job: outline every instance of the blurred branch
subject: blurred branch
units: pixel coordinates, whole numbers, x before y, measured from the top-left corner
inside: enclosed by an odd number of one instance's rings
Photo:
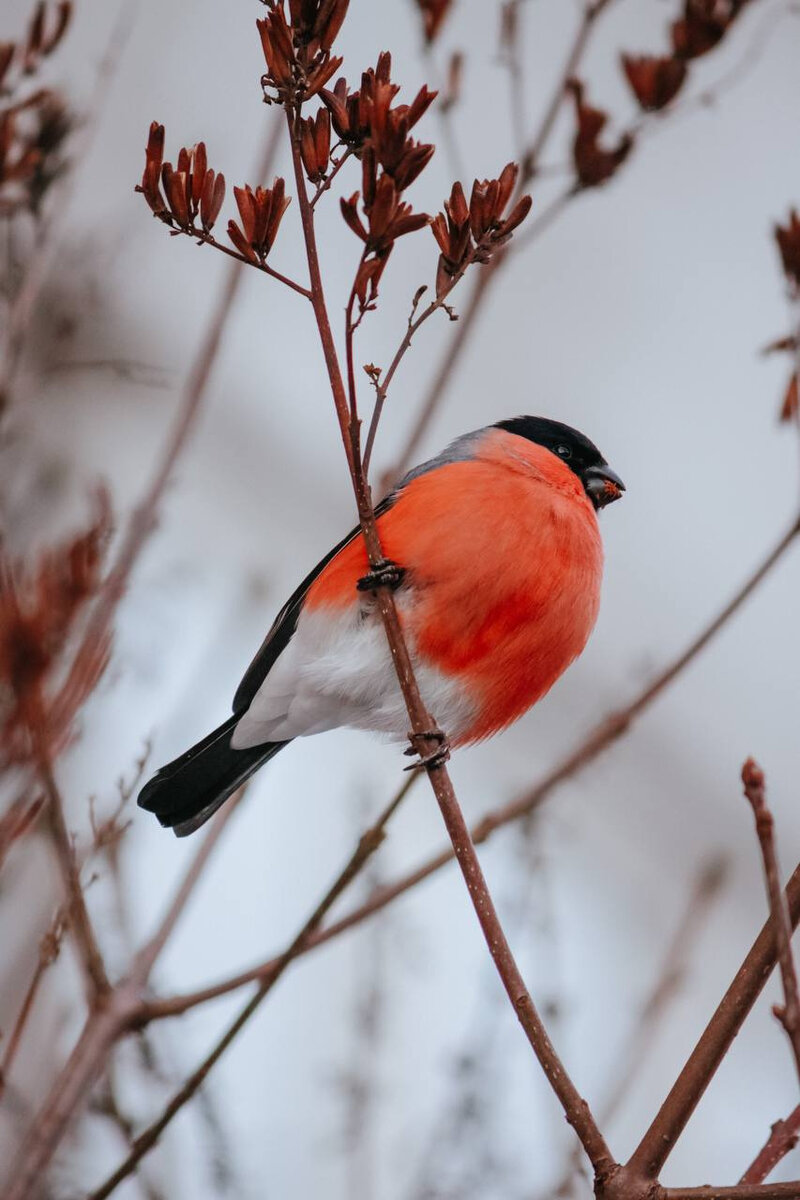
[[[254,994],[203,1062],[188,1078],[166,1107],[159,1119],[134,1140],[130,1155],[110,1177],[86,1200],[103,1200],[113,1192],[118,1185],[134,1171],[138,1163],[156,1143],[169,1123],[198,1090],[215,1064],[251,1017],[291,963],[302,951],[307,940],[318,927],[333,904],[360,872],[384,840],[386,826],[413,784],[415,777],[411,775],[382,812],[378,819],[360,838],[350,858],[311,915],[285,950],[276,960],[269,976],[263,979]]]
[[[471,833],[474,844],[483,843],[497,830],[529,814],[545,800],[555,788],[597,759],[602,753],[629,729],[632,724],[694,660],[726,625],[758,586],[782,559],[800,532],[799,519],[759,564],[729,602],[674,660],[667,665],[625,708],[611,714],[594,728],[589,735],[537,784],[514,800],[488,813],[473,826]],[[361,905],[308,940],[304,952],[328,941],[370,917],[453,861],[453,849],[448,846],[399,879],[378,889]],[[152,1008],[152,1017],[178,1015],[195,1004],[204,1002],[258,979],[272,971],[275,959],[270,960],[190,996],[178,996],[155,1002]]]
[[[766,800],[764,775],[757,763],[750,757],[742,767],[742,779],[745,795],[753,810],[757,834],[761,849],[769,905],[776,943],[784,993],[784,1007],[775,1006],[773,1012],[783,1026],[791,1045],[799,1080],[800,1078],[800,1002],[796,969],[791,946],[792,928],[784,894],[781,889],[774,830],[774,818]]]

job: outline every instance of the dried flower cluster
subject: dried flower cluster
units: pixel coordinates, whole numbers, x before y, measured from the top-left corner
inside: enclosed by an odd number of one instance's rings
[[[719,44],[748,0],[683,0],[682,15],[670,25],[671,52],[660,56],[633,56],[624,53],[621,57],[624,73],[641,108],[646,111],[656,111],[662,109],[671,102],[684,85],[688,75],[687,63],[707,53]]]
[[[508,163],[497,180],[474,181],[468,206],[461,183],[457,182],[453,186],[449,200],[445,201],[443,213],[439,213],[431,223],[432,232],[441,250],[437,271],[436,286],[437,296],[441,296],[449,290],[453,282],[471,262],[487,263],[494,251],[511,237],[512,233],[526,217],[531,207],[531,197],[526,195],[521,197],[508,215],[503,216],[514,192],[519,170],[515,163]]]
[[[52,698],[45,694],[62,670],[65,645],[87,603],[98,587],[111,523],[109,502],[105,493],[99,493],[92,525],[77,537],[43,554],[35,568],[27,572],[0,558],[0,761],[7,764],[27,761],[33,753],[31,730],[46,732],[51,752],[57,750],[66,741],[77,707],[94,686],[107,660],[107,646],[81,680],[72,680]]]
[[[579,80],[571,80],[568,85],[575,101],[577,128],[573,144],[573,160],[578,183],[584,188],[599,186],[611,178],[626,159],[633,145],[633,137],[629,134],[623,134],[615,146],[610,148],[600,145],[600,136],[608,121],[607,113],[591,106],[585,100],[585,88]]]
[[[285,181],[278,176],[271,189],[258,187],[253,191],[248,184],[243,188],[234,187],[234,191],[242,223],[242,228],[232,219],[228,224],[228,235],[238,250],[253,263],[264,263],[274,243],[284,213],[291,200],[285,194]]]
[[[167,223],[187,232],[195,232],[195,222],[199,215],[204,232],[209,232],[213,227],[219,214],[225,195],[225,178],[207,167],[206,146],[202,141],[191,149],[181,148],[175,169],[170,162],[163,162],[165,134],[164,126],[152,121],[147,144],[145,168],[139,188],[154,214]]]
[[[332,77],[341,65],[343,59],[331,55],[332,46],[347,13],[349,0],[289,0],[289,15],[287,20],[284,0],[265,0],[268,11],[267,16],[257,22],[267,69],[261,80],[267,102],[299,104],[317,94]]]
[[[7,216],[21,210],[28,210],[35,215],[47,190],[63,168],[62,147],[73,125],[63,102],[54,90],[41,87],[20,99],[16,93],[23,79],[36,73],[43,59],[52,53],[60,43],[68,26],[72,10],[71,4],[65,0],[53,7],[42,2],[37,4],[30,21],[26,37],[19,43],[0,42],[0,95],[9,98],[0,108],[0,215]]]
[[[351,93],[345,79],[339,79],[333,91],[323,91],[322,98],[330,113],[334,129],[339,137],[362,162],[362,190],[341,201],[342,214],[349,227],[364,242],[365,253],[355,290],[362,305],[375,300],[379,281],[396,239],[424,227],[430,220],[427,214],[413,212],[411,206],[401,198],[403,193],[418,177],[433,156],[434,146],[413,140],[410,132],[430,106],[436,94],[423,87],[410,105],[393,103],[401,88],[391,81],[391,54],[382,52],[375,68],[363,73],[360,90]],[[364,212],[359,214],[359,201]]]

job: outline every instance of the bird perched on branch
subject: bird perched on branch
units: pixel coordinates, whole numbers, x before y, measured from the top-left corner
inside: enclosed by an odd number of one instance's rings
[[[596,511],[620,497],[625,486],[590,440],[569,426],[543,418],[522,415],[459,437],[443,453],[411,471],[374,510],[387,566],[379,577],[371,572],[359,526],[329,552],[284,605],[235,694],[232,717],[194,747],[156,773],[137,801],[180,837],[197,830],[246,779],[293,739],[340,727],[370,730],[405,739],[409,722],[373,591],[378,581],[390,583],[423,700],[455,747],[476,742],[510,725],[543,696],[585,646],[598,614],[603,556]]]

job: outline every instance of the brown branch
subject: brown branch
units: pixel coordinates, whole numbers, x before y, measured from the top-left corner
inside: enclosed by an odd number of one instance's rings
[[[784,1007],[775,1006],[773,1012],[783,1026],[790,1042],[800,1080],[800,1002],[796,969],[791,946],[792,928],[784,894],[781,888],[774,830],[774,818],[766,800],[764,773],[752,758],[748,758],[742,769],[742,780],[745,795],[753,810],[757,834],[761,849],[769,905],[776,943],[784,993]]]
[[[598,1176],[604,1175],[613,1165],[612,1157],[586,1103],[579,1094],[558,1057],[524,983],[502,927],[441,753],[443,737],[422,699],[390,588],[378,585],[374,592],[412,729],[411,743],[426,769],[487,946],[518,1019],[568,1119],[579,1136]],[[354,393],[348,402],[329,323],[317,251],[314,217],[307,195],[300,148],[299,110],[287,109],[287,115],[298,196],[312,291],[312,300],[356,500],[368,561],[374,571],[384,560],[369,488],[361,459]]]
[[[797,1144],[800,1137],[800,1104],[785,1119],[777,1121],[772,1125],[770,1135],[761,1150],[739,1180],[741,1184],[761,1184],[779,1163]]]
[[[35,734],[37,746],[37,770],[47,798],[45,817],[57,858],[65,892],[68,922],[74,938],[85,977],[90,1007],[104,1000],[111,988],[86,904],[73,845],[66,823],[62,798],[58,789],[46,749],[40,737]]]
[[[322,196],[331,186],[338,173],[349,159],[354,156],[354,151],[351,147],[347,147],[341,157],[336,161],[333,169],[318,186],[310,202],[312,208],[314,208]]]
[[[308,939],[318,927],[333,904],[360,872],[384,840],[386,826],[413,784],[414,778],[410,777],[382,812],[375,824],[362,835],[349,860],[304,925],[286,949],[275,961],[272,972],[262,980],[255,992],[208,1055],[172,1098],[158,1119],[133,1141],[131,1152],[120,1166],[87,1200],[103,1200],[112,1193],[119,1184],[133,1172],[140,1161],[156,1143],[173,1118],[198,1090],[213,1067],[251,1017],[291,963],[302,951]]]
[[[436,312],[443,308],[448,309],[447,300],[470,266],[474,263],[482,248],[477,244],[440,293],[415,319],[416,308],[423,288],[415,295],[405,333],[384,376],[376,385],[376,398],[363,455],[363,469],[366,476],[368,472],[375,439],[390,385],[399,366],[420,327]],[[484,265],[484,270],[488,270],[494,258]],[[452,314],[450,319],[455,320],[456,316]]]
[[[783,558],[800,532],[799,520],[787,532],[754,570],[730,601],[673,661],[625,707],[600,722],[590,734],[537,784],[510,802],[488,813],[472,827],[471,836],[475,845],[484,842],[497,830],[530,814],[561,784],[594,761],[631,727],[633,723],[694,660],[732,618],[757,587]],[[453,861],[454,851],[448,846],[404,876],[379,888],[361,905],[335,923],[318,932],[306,945],[305,952],[329,941],[385,908],[398,897],[417,886]],[[179,1015],[195,1005],[208,1001],[260,978],[271,971],[276,960],[272,959],[202,990],[153,1002],[151,1009],[152,1018]]]
[[[724,1187],[703,1186],[699,1187],[661,1189],[656,1195],[656,1200],[798,1200],[800,1196],[800,1181],[755,1186],[739,1185]]]
[[[668,1095],[628,1163],[629,1168],[634,1174],[655,1180],[762,990],[777,961],[777,952],[773,926],[771,920],[765,924]],[[797,866],[787,886],[786,892],[792,928],[800,921],[800,866]]]

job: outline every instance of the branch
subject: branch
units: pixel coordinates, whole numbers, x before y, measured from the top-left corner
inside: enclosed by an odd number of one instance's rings
[[[737,1185],[726,1187],[714,1187],[710,1186],[682,1188],[663,1188],[658,1194],[658,1200],[798,1200],[800,1196],[800,1181],[755,1186]]]
[[[692,662],[733,617],[752,593],[782,559],[800,532],[799,520],[788,531],[755,569],[730,601],[674,660],[624,708],[608,716],[540,782],[511,802],[488,813],[472,827],[471,836],[475,845],[484,842],[497,830],[531,813],[561,784],[594,761],[631,727],[633,723]],[[455,853],[448,846],[398,880],[380,887],[362,904],[333,924],[315,934],[306,945],[304,953],[331,940],[385,908],[399,896],[412,889],[452,862]],[[261,978],[272,970],[275,959],[270,960],[200,991],[155,1002],[151,1007],[151,1019],[179,1015],[196,1004],[203,1003]]]
[[[777,960],[777,951],[772,920],[765,924],[651,1125],[628,1163],[631,1172],[655,1180],[762,990]],[[792,928],[800,921],[800,865],[787,884],[786,893]],[[702,1191],[694,1193],[690,1190],[674,1194],[676,1200],[681,1196],[704,1195]],[[724,1191],[707,1195],[734,1195]],[[769,1192],[761,1196],[761,1200],[768,1200]]]
[[[779,1163],[797,1144],[800,1134],[800,1104],[786,1118],[775,1122],[771,1128],[770,1135],[762,1149],[741,1177],[740,1184],[761,1184]]]
[[[503,930],[445,765],[444,736],[436,727],[420,693],[390,588],[376,585],[374,592],[412,729],[411,742],[427,772],[483,934],[505,990],[532,1047],[570,1122],[581,1140],[598,1177],[604,1175],[614,1162],[588,1107],[564,1069],[527,990]],[[378,569],[384,560],[369,488],[361,459],[354,393],[348,402],[330,328],[317,251],[314,217],[307,195],[300,148],[298,109],[286,108],[300,211],[309,267],[313,305],[357,505],[367,556],[372,570]]]
[[[763,861],[767,892],[782,979],[785,1003],[783,1007],[775,1006],[773,1012],[783,1026],[791,1044],[798,1075],[800,1079],[800,1005],[797,976],[791,945],[792,929],[785,898],[780,885],[780,874],[774,836],[774,818],[766,800],[764,774],[753,759],[749,758],[741,769],[745,795],[753,810]]]
[[[336,161],[333,169],[318,186],[314,195],[310,202],[312,208],[315,208],[320,198],[331,186],[337,175],[349,158],[353,157],[354,151],[351,147],[347,147],[341,157]]]
[[[446,301],[471,265],[476,261],[482,247],[478,245],[459,268],[439,295],[424,310],[419,317],[415,317],[416,310],[424,288],[418,290],[414,298],[405,333],[385,375],[376,386],[376,399],[365,445],[363,457],[363,471],[367,474],[379,422],[381,418],[389,387],[402,360],[409,348],[417,331],[435,312],[443,308],[448,309]],[[484,270],[488,270],[494,258],[484,265]],[[450,315],[452,320],[457,319],[454,313]]]
[[[375,824],[362,835],[348,862],[288,947],[275,961],[272,972],[262,980],[256,991],[205,1059],[173,1097],[157,1121],[150,1125],[133,1142],[131,1152],[120,1166],[87,1200],[105,1200],[125,1178],[133,1172],[140,1161],[156,1143],[171,1120],[198,1090],[213,1067],[251,1017],[291,963],[302,951],[308,939],[318,927],[333,904],[360,872],[385,838],[385,827],[410,789],[415,779],[411,776],[382,812]]]

